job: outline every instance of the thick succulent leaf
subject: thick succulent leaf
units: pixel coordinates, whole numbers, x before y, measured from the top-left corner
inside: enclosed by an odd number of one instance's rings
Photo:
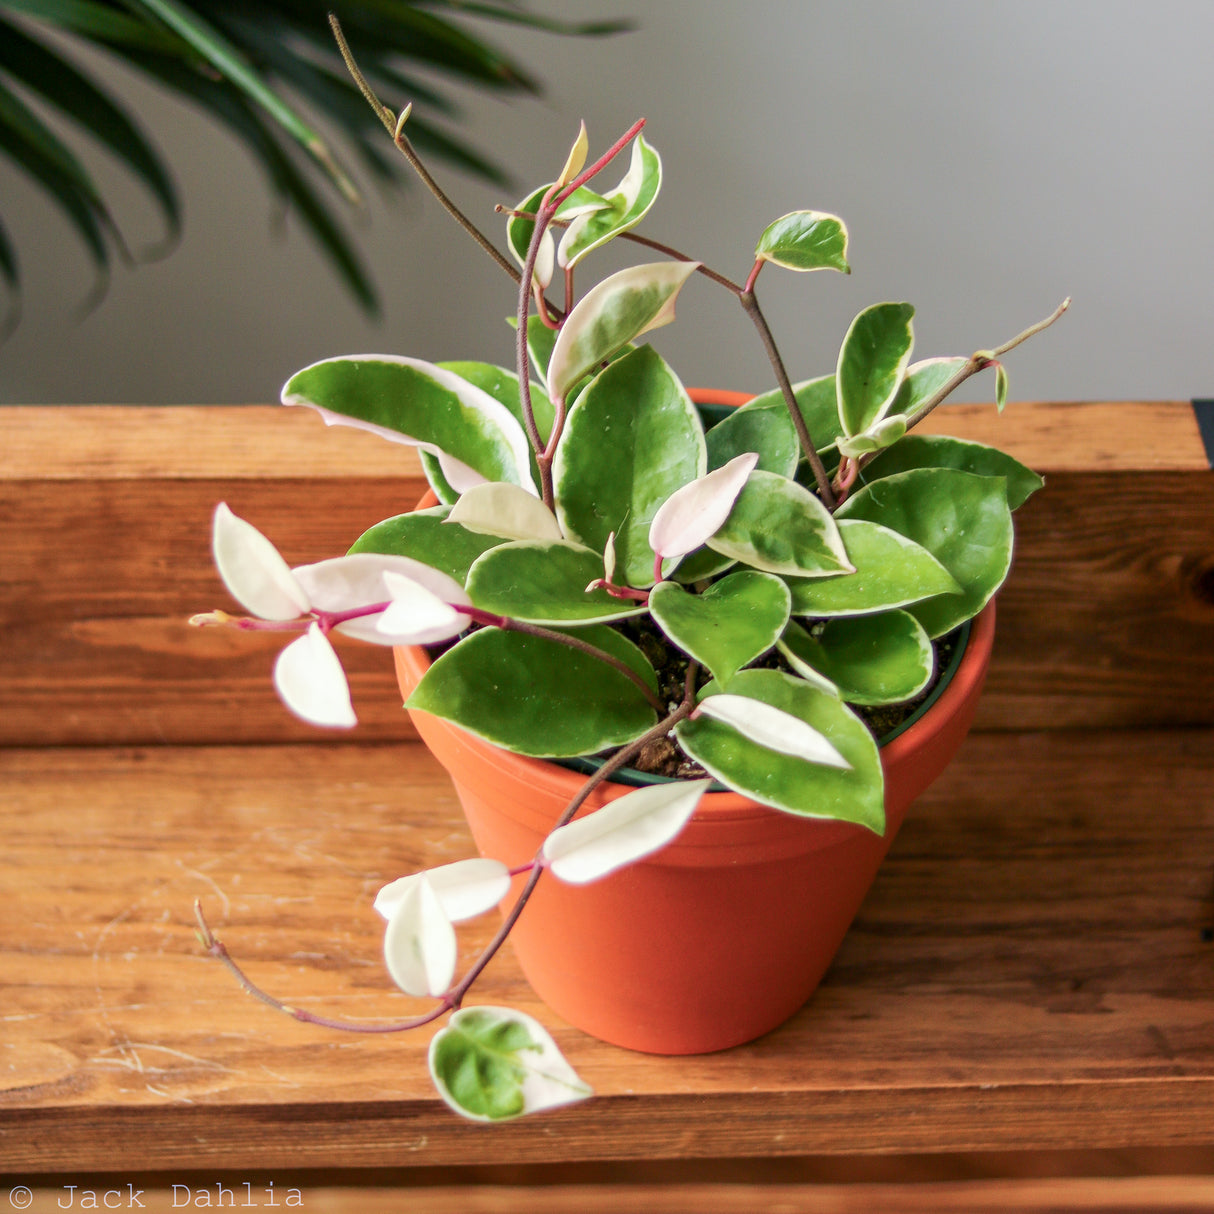
[[[718,469],[743,453],[752,452],[758,455],[757,468],[788,477],[794,475],[800,455],[798,440],[782,396],[778,392],[767,394],[731,411],[724,419],[706,433],[709,470]]]
[[[439,1094],[453,1110],[470,1119],[483,1122],[500,1121],[586,1099],[593,1094],[560,1053],[550,1035],[533,1018],[515,1010],[487,1006],[461,1009],[451,1016],[446,1026],[436,1033],[429,1048],[429,1068]]]
[[[492,549],[474,563],[467,579],[468,592],[478,608],[511,618],[537,624],[571,625],[620,619],[644,613],[645,606],[636,600],[615,597],[601,589],[587,590],[588,585],[603,575],[603,558],[592,550],[567,541],[536,541],[508,542]]]
[[[405,705],[447,719],[479,737],[520,754],[542,757],[568,757],[591,753],[634,740],[657,722],[655,712],[638,687],[616,669],[592,656],[548,639],[489,627],[473,633],[435,660]]]
[[[799,717],[750,697],[726,693],[706,695],[699,707],[700,714],[730,726],[747,739],[765,749],[842,770],[848,770],[851,766],[826,737]]]
[[[428,483],[441,504],[449,507],[457,501],[460,494],[448,481],[442,470],[438,457],[420,448],[418,453],[421,464]]]
[[[915,541],[934,555],[962,587],[960,594],[942,595],[910,608],[934,640],[980,612],[1005,579],[1011,564],[1013,529],[1004,478],[982,476],[948,468],[920,468],[877,480],[849,498],[836,513],[839,518],[858,518],[880,523]]]
[[[996,363],[996,402],[998,412],[1002,413],[1006,405],[1009,387],[1007,370],[1002,363]]]
[[[662,849],[677,836],[692,816],[701,798],[713,782],[708,779],[691,781],[673,781],[648,786],[613,800],[595,812],[579,818],[552,832],[544,842],[543,853],[553,874],[565,882],[579,884],[591,882]]]
[[[616,189],[605,195],[606,206],[592,210],[588,209],[572,221],[558,244],[557,261],[561,267],[573,267],[590,252],[637,225],[655,202],[661,183],[661,161],[655,149],[648,145],[641,135],[632,144],[630,168]]]
[[[558,176],[556,184],[560,187],[564,187],[581,171],[585,164],[589,148],[588,137],[585,122],[581,121],[579,128],[579,132],[572,146],[563,169]]]
[[[758,453],[748,452],[737,456],[727,464],[693,480],[672,493],[654,515],[648,537],[649,549],[665,558],[680,557],[700,547],[716,532],[729,516],[738,496],[758,461]]]
[[[374,907],[384,918],[390,920],[408,891],[424,876],[436,895],[447,918],[454,923],[473,918],[491,909],[508,894],[511,882],[510,872],[506,865],[495,859],[477,857],[459,861],[400,878],[381,888],[374,901]]]
[[[725,523],[708,541],[710,549],[767,572],[792,576],[824,576],[852,570],[837,527],[829,512],[813,494],[795,482],[772,473],[753,471]]]
[[[592,288],[569,313],[556,340],[548,368],[548,389],[554,400],[563,398],[592,369],[644,333],[674,321],[676,295],[700,263],[671,261],[639,265],[615,273]]]
[[[473,531],[510,540],[533,540],[561,541],[563,536],[556,518],[541,500],[520,487],[504,482],[487,482],[467,490],[451,509],[450,521]]]
[[[913,344],[913,307],[906,303],[880,303],[865,309],[853,320],[840,350],[836,375],[836,387],[840,422],[846,435],[857,436],[883,418],[893,402],[905,375]]]
[[[307,405],[320,411],[327,424],[345,424],[372,431],[388,439],[451,456],[487,480],[503,480],[534,490],[529,468],[529,446],[521,426],[507,408],[462,377],[421,360],[384,355],[369,355],[324,360],[299,371],[282,389],[283,404]]]
[[[778,577],[752,570],[743,570],[724,576],[701,594],[691,594],[675,582],[661,581],[650,594],[649,609],[655,621],[672,642],[711,671],[718,682],[725,685],[737,671],[774,646],[788,622],[791,597],[785,584]]]
[[[682,585],[693,585],[698,582],[714,577],[738,563],[732,558],[724,556],[705,547],[692,553],[680,560],[673,574],[666,573]]]
[[[837,443],[838,450],[841,455],[854,458],[887,448],[900,440],[906,433],[906,418],[901,416],[887,416],[869,427],[863,434],[851,437],[840,437]]]
[[[848,233],[843,221],[834,215],[810,210],[791,212],[773,222],[763,233],[756,248],[756,257],[795,271],[830,269],[850,273],[847,257]]]
[[[452,507],[442,505],[425,510],[417,511],[392,517],[374,525],[355,541],[349,550],[349,554],[374,553],[408,557],[433,567],[463,585],[472,564],[480,555],[503,542],[499,537],[480,533],[447,521]]]
[[[959,357],[937,357],[913,363],[909,366],[893,403],[888,411],[890,415],[910,415],[944,387],[948,382],[969,360]]]
[[[850,561],[855,565],[855,573],[833,578],[787,578],[792,597],[792,614],[814,617],[863,615],[916,603],[937,595],[959,593],[959,583],[931,552],[900,533],[875,523],[835,516]]]
[[[425,875],[421,873],[407,888],[393,909],[385,932],[384,953],[386,966],[392,979],[405,993],[415,996],[440,996],[448,990],[453,979],[457,957],[457,942],[453,926]]]
[[[235,515],[225,503],[220,503],[214,512],[212,534],[213,557],[222,580],[232,596],[254,615],[267,620],[290,620],[307,613],[311,605],[308,594],[271,541],[251,524]]]
[[[385,572],[383,578],[391,597],[388,607],[376,617],[375,628],[392,645],[427,645],[449,640],[470,627],[471,618],[413,579],[391,572]]]
[[[756,700],[799,719],[828,739],[851,767],[845,770],[778,753],[747,739],[732,726],[703,715],[679,722],[674,733],[685,750],[724,784],[764,804],[799,815],[854,821],[880,834],[884,831],[883,777],[877,745],[866,727],[839,699],[801,679],[773,670],[747,670],[739,672],[731,683],[729,692]]]
[[[651,347],[642,346],[610,365],[593,380],[570,411],[553,467],[557,514],[566,536],[602,553],[609,535],[614,531],[618,580],[641,588],[653,584],[654,555],[647,536],[656,512],[672,493],[706,472],[706,450],[700,417],[677,376]]]
[[[535,228],[534,219],[525,217],[537,213],[545,194],[551,187],[547,185],[540,187],[518,203],[514,209],[524,215],[509,215],[506,229],[507,245],[520,267],[525,265],[526,257]],[[607,202],[602,196],[581,185],[557,208],[555,219],[571,221],[583,213],[607,207]],[[555,246],[549,229],[544,239],[548,249],[541,252],[541,258],[547,263],[542,271],[538,258],[535,277],[545,288],[549,283],[555,259]]]
[[[313,623],[304,634],[287,646],[279,655],[274,667],[273,680],[276,689],[285,706],[308,723],[324,727],[349,728],[357,724],[344,671],[334,649],[317,624]]]
[[[816,673],[830,680],[846,702],[863,705],[896,704],[913,698],[928,684],[934,669],[934,651],[927,634],[915,618],[905,611],[896,610],[874,615],[831,619],[811,632],[791,621],[780,642],[780,648],[798,674]]]
[[[863,478],[867,482],[915,468],[940,467],[953,468],[984,476],[1000,476],[1006,478],[1009,507],[1014,511],[1044,484],[1044,479],[1018,461],[995,448],[974,442],[942,436],[913,434],[905,437],[864,468]]]

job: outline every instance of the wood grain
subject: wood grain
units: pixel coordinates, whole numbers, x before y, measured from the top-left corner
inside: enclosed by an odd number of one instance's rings
[[[623,1052],[585,1037],[538,1006],[507,955],[491,967],[475,1001],[510,1004],[539,1016],[599,1096],[592,1102],[483,1133],[440,1108],[423,1073],[426,1032],[408,1038],[345,1036],[294,1022],[241,995],[223,968],[199,953],[189,917],[196,896],[255,980],[294,1004],[361,1019],[398,1015],[413,1002],[391,992],[379,962],[380,924],[369,905],[377,885],[405,871],[472,853],[445,777],[417,745],[11,750],[2,753],[0,979],[6,990],[0,1160],[11,1170],[365,1167],[607,1159],[1214,1145],[1214,946],[1202,936],[1214,923],[1214,817],[1209,799],[1209,730],[975,735],[942,781],[917,804],[823,988],[788,1025],[755,1044],[705,1058],[665,1059]],[[467,956],[492,924],[460,929]]]

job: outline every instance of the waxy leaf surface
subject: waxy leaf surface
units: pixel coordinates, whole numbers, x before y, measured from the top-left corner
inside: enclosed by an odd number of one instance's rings
[[[845,434],[851,436],[861,434],[884,416],[893,402],[905,375],[913,344],[912,320],[915,308],[905,303],[880,303],[869,307],[857,315],[850,326],[839,353],[836,380],[839,417]]]
[[[708,669],[723,686],[737,671],[774,646],[788,622],[791,597],[785,584],[774,575],[743,569],[719,579],[700,594],[692,594],[675,582],[663,581],[650,594],[649,609],[655,621],[671,641]]]
[[[284,705],[307,723],[324,727],[350,728],[357,724],[344,671],[334,649],[317,624],[312,623],[306,632],[281,651],[276,661],[273,674],[274,685]]]
[[[483,739],[521,754],[542,757],[567,757],[586,754],[630,742],[656,723],[656,714],[639,688],[615,668],[590,655],[548,639],[487,627],[473,633],[436,660],[406,702],[406,708],[419,709],[449,720]]]
[[[689,482],[670,495],[654,515],[649,531],[648,542],[651,550],[665,558],[682,556],[702,546],[720,527],[728,517],[738,496],[758,461],[757,453],[749,452],[735,457],[727,464]]]
[[[724,419],[706,432],[709,470],[718,469],[743,453],[757,453],[759,469],[788,477],[793,477],[800,455],[799,445],[785,402],[779,393],[769,393],[729,412]]]
[[[678,489],[706,472],[706,451],[700,418],[677,376],[651,347],[642,346],[610,365],[595,378],[570,411],[553,467],[558,519],[566,536],[602,553],[610,533],[615,532],[617,582],[642,588],[653,584],[654,554],[648,543],[649,528],[660,506]]]
[[[836,514],[840,518],[860,518],[880,523],[915,541],[934,555],[960,585],[961,593],[935,597],[910,608],[934,640],[980,612],[1005,579],[1011,564],[1013,531],[1005,480],[1001,477],[981,476],[949,468],[919,468],[877,480],[848,499]]]
[[[429,1049],[429,1069],[441,1097],[455,1111],[474,1121],[499,1121],[589,1098],[593,1093],[568,1064],[546,1030],[531,1017],[515,1010],[493,1007],[474,1007],[457,1010],[434,1036]]]
[[[563,539],[557,520],[540,499],[520,488],[505,482],[487,482],[466,491],[451,509],[450,520],[472,531],[509,540],[535,540],[558,541]]]
[[[795,271],[828,269],[851,273],[846,257],[848,240],[847,226],[837,216],[810,210],[791,212],[773,222],[763,233],[756,248],[756,257]]]
[[[266,620],[290,620],[307,613],[311,607],[308,595],[272,542],[251,524],[235,515],[225,503],[220,503],[214,511],[212,533],[212,552],[219,574],[230,593],[252,614]]]
[[[472,564],[480,555],[503,542],[501,538],[469,530],[457,523],[447,523],[451,506],[440,505],[432,508],[392,517],[374,525],[360,537],[349,550],[351,554],[370,553],[405,556],[429,565],[464,585]]]
[[[839,819],[858,823],[880,834],[884,831],[883,779],[877,745],[865,726],[838,698],[799,679],[775,670],[743,670],[731,682],[729,692],[753,698],[798,718],[825,737],[851,766],[849,770],[825,766],[773,751],[749,740],[731,726],[706,716],[679,722],[674,732],[684,749],[720,781],[766,805],[804,816]]]
[[[905,377],[888,412],[892,414],[910,416],[945,386],[969,360],[958,357],[938,357],[913,363],[907,369]]]
[[[381,888],[374,901],[374,908],[386,919],[390,920],[409,889],[424,877],[436,895],[444,913],[453,924],[478,916],[498,904],[509,892],[511,881],[509,870],[505,864],[495,859],[477,857],[458,861],[397,879]]]
[[[386,967],[394,982],[406,993],[415,996],[440,996],[448,990],[453,979],[457,956],[456,936],[450,920],[444,912],[438,897],[423,874],[418,876],[405,892],[393,909],[385,932],[384,951]]]

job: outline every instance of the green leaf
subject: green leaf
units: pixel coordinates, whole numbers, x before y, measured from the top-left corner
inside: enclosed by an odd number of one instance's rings
[[[725,523],[707,543],[712,550],[766,572],[795,576],[825,576],[851,570],[839,532],[829,512],[813,494],[793,481],[769,472],[755,471],[750,476]]]
[[[875,523],[835,516],[850,561],[855,567],[854,573],[832,578],[791,578],[787,580],[792,596],[793,614],[820,618],[825,617],[861,615],[903,606],[942,594],[956,594],[960,589],[959,584],[935,556],[906,536]]]
[[[461,377],[421,361],[384,355],[357,358],[333,358],[316,363],[295,374],[282,389],[282,402],[289,405],[309,405],[336,420],[378,433],[384,437],[425,447],[461,462],[483,478],[531,487],[528,444],[520,426],[505,407]],[[452,472],[443,468],[449,481]]]
[[[592,288],[569,313],[557,338],[548,368],[548,389],[554,400],[565,398],[571,388],[596,366],[644,333],[673,321],[675,300],[686,280],[698,267],[699,263],[671,261],[634,266],[615,273]]]
[[[795,814],[856,822],[879,834],[884,831],[883,777],[876,743],[864,724],[837,698],[799,678],[774,670],[741,670],[730,683],[729,693],[751,697],[800,719],[826,737],[850,765],[850,771],[813,763],[759,746],[728,725],[704,716],[679,722],[674,732],[684,750],[727,786],[769,806]]]
[[[845,434],[852,436],[860,434],[884,417],[893,402],[905,375],[913,344],[913,307],[906,303],[880,303],[865,309],[853,320],[840,350],[836,375],[839,417]]]
[[[1044,485],[1044,479],[1018,461],[995,448],[974,442],[942,436],[913,434],[905,437],[865,467],[862,475],[867,482],[915,468],[940,467],[953,468],[983,476],[1006,478],[1009,508],[1018,509],[1030,496]]]
[[[500,539],[468,530],[459,524],[445,522],[451,507],[441,505],[426,510],[416,511],[386,519],[364,532],[349,549],[350,553],[367,552],[406,556],[424,563],[443,572],[464,584],[472,564],[480,555],[501,543]]]
[[[56,25],[86,38],[170,54],[180,53],[180,41],[162,27],[127,15],[104,4],[86,0],[5,0],[4,7],[11,11],[28,13],[41,21]]]
[[[980,612],[1005,579],[1011,564],[1013,530],[1005,480],[946,468],[919,468],[877,480],[849,498],[837,511],[838,518],[859,518],[885,525],[923,546],[941,562],[962,588],[961,594],[941,596],[913,606],[912,612],[934,640]]]
[[[866,431],[859,435],[851,437],[841,437],[836,444],[840,455],[854,458],[884,449],[898,442],[907,432],[906,418],[901,416],[888,416],[869,427]]]
[[[945,386],[948,381],[970,360],[958,357],[939,357],[919,361],[909,366],[893,403],[888,411],[889,415],[900,415],[909,416]]]
[[[610,533],[615,532],[618,579],[621,583],[642,588],[653,584],[654,554],[648,543],[649,528],[656,511],[675,490],[705,473],[707,457],[701,419],[682,385],[664,360],[650,346],[642,346],[610,365],[593,380],[570,411],[553,467],[557,514],[566,536],[602,553]]]
[[[519,754],[541,757],[569,757],[588,754],[630,742],[656,724],[656,714],[639,688],[621,672],[593,656],[545,638],[493,628],[477,630],[438,658],[415,688],[405,705],[451,721],[476,736]],[[578,634],[590,640],[590,632]]]
[[[800,455],[799,443],[782,396],[778,392],[767,394],[733,410],[706,434],[709,471],[721,467],[740,454],[754,452],[759,455],[758,469],[789,477],[793,477]]]
[[[737,563],[733,558],[723,556],[704,546],[682,559],[672,575],[675,580],[684,585],[691,585],[697,582],[714,577]]]
[[[996,402],[998,412],[1002,413],[1007,402],[1009,384],[1007,371],[1005,367],[1000,361],[996,366]]]
[[[773,222],[763,233],[756,248],[756,257],[795,271],[828,269],[851,273],[847,258],[848,233],[843,221],[836,216],[811,210],[804,210],[790,213]]]
[[[640,614],[646,609],[637,600],[613,597],[601,589],[586,591],[589,584],[604,575],[602,555],[572,542],[515,541],[495,547],[473,565],[466,586],[476,607],[517,620],[546,625],[571,624],[621,619]]]
[[[514,211],[524,214],[512,214],[507,218],[506,233],[508,247],[520,266],[524,266],[535,228],[535,219],[526,216],[536,215],[550,184],[538,188],[516,205]],[[557,209],[554,218],[569,221],[589,211],[598,210],[609,206],[605,198],[584,186],[579,186]],[[535,278],[546,287],[550,281],[555,253],[550,229],[543,236],[548,248],[537,257]]]
[[[725,686],[737,671],[774,646],[788,621],[791,598],[786,586],[777,576],[746,569],[719,579],[701,594],[691,594],[672,581],[659,582],[650,595],[649,608],[656,622],[670,640],[712,672],[717,681]]]
[[[833,682],[846,702],[864,705],[898,704],[917,695],[928,683],[934,670],[934,652],[927,634],[915,618],[905,611],[896,610],[873,615],[829,620],[811,632],[791,621],[778,646],[798,673],[805,674],[803,666]]]
[[[442,1098],[454,1111],[476,1121],[499,1121],[589,1098],[593,1093],[568,1064],[549,1035],[532,1017],[508,1008],[476,1007],[457,1010],[432,1039],[429,1051],[429,1071]]]

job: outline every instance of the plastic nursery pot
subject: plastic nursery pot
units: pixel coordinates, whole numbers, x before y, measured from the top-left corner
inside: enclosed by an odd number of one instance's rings
[[[880,749],[885,778],[886,833],[882,837],[853,824],[788,815],[729,791],[707,793],[685,830],[660,853],[587,886],[571,886],[547,875],[541,880],[510,938],[526,978],[540,998],[566,1021],[609,1043],[655,1054],[691,1054],[719,1050],[755,1039],[784,1022],[808,1000],[832,961],[912,801],[945,770],[970,728],[989,663],[996,619],[993,601],[972,623],[967,645],[949,679],[922,714]],[[410,713],[421,738],[453,779],[479,852],[515,867],[530,861],[585,776],[553,763],[508,753],[426,712]],[[406,698],[430,664],[424,648],[396,649],[397,675]],[[588,799],[583,814],[630,790],[625,783],[605,783]],[[740,394],[696,392],[697,403],[735,404],[748,398]],[[506,908],[522,886],[517,877]]]

